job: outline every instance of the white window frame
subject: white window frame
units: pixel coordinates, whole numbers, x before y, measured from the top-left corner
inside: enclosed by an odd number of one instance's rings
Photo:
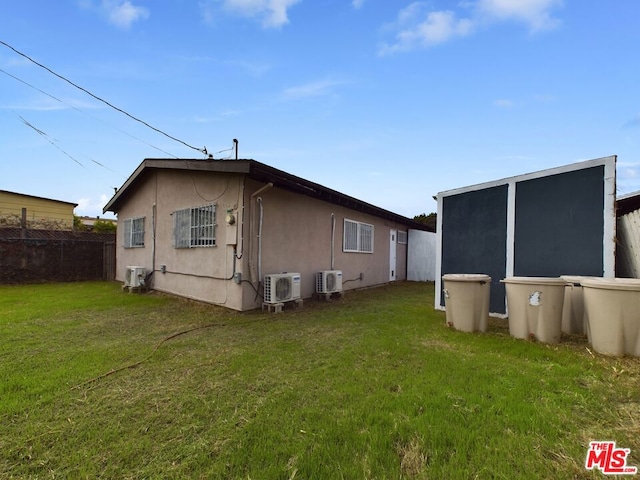
[[[216,204],[207,204],[205,205],[173,211],[174,223],[174,248],[190,248],[211,247],[216,246]]]
[[[125,248],[142,248],[146,245],[144,244],[145,230],[145,217],[137,217],[133,218],[124,219],[123,225],[124,229],[123,242]]]
[[[405,244],[405,246],[408,242],[408,232],[399,230],[397,233],[398,237],[397,235],[398,244]]]
[[[344,220],[343,239],[343,251],[349,253],[374,253],[374,225],[345,218]]]

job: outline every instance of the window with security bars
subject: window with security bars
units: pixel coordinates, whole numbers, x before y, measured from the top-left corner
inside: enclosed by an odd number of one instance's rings
[[[373,243],[374,227],[373,225],[346,219],[344,219],[344,226],[343,252],[373,253]]]
[[[398,243],[399,244],[406,244],[408,243],[407,238],[407,232],[405,231],[398,231],[397,235]]]
[[[216,245],[215,238],[215,204],[211,204],[203,206],[188,208],[173,212],[174,222],[174,248],[180,248],[207,247]]]
[[[144,247],[144,225],[145,217],[141,217],[137,218],[124,219],[124,234],[123,243],[125,248]]]

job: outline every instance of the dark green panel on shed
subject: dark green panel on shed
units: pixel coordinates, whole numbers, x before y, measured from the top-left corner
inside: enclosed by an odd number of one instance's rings
[[[444,197],[442,207],[442,247],[441,274],[453,273],[486,274],[492,277],[490,304],[490,312],[505,313],[505,287],[499,281],[505,277],[506,271],[507,209],[508,185],[498,186]]]
[[[538,276],[553,277],[563,275],[603,276],[604,186],[604,165],[585,169],[517,182],[516,186],[514,276]]]

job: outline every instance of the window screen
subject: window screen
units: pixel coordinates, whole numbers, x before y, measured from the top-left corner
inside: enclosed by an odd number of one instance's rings
[[[144,247],[144,217],[140,217],[138,218],[124,219],[124,248]]]
[[[178,210],[173,213],[174,219],[174,248],[185,248],[215,246],[215,204],[205,205],[206,206],[195,207]]]
[[[373,244],[374,226],[369,224],[345,219],[344,222],[344,228],[343,251],[346,252],[373,253]]]

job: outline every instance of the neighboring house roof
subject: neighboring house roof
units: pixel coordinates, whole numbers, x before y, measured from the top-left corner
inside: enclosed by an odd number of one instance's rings
[[[101,222],[106,222],[114,224],[118,223],[116,219],[108,218],[93,217],[85,216],[80,216],[79,219],[83,225],[89,226],[93,226],[96,222],[100,221]]]
[[[636,210],[640,209],[640,191],[639,191],[617,197],[616,202],[616,215],[619,217],[627,214]]]
[[[211,172],[243,174],[256,181],[270,183],[279,188],[304,195],[402,224],[414,229],[433,231],[430,227],[408,218],[383,209],[315,183],[277,169],[251,159],[234,160],[192,159],[145,159],[104,207],[103,212],[109,211],[117,213],[122,202],[130,193],[133,186],[150,170],[164,169],[185,170],[193,172]]]
[[[42,197],[31,195],[4,190],[0,190],[0,193],[2,193],[24,197],[30,198],[33,199],[44,200],[63,204],[72,205],[74,206],[74,208],[78,206],[78,205],[79,204],[70,202],[52,199],[50,198]]]

